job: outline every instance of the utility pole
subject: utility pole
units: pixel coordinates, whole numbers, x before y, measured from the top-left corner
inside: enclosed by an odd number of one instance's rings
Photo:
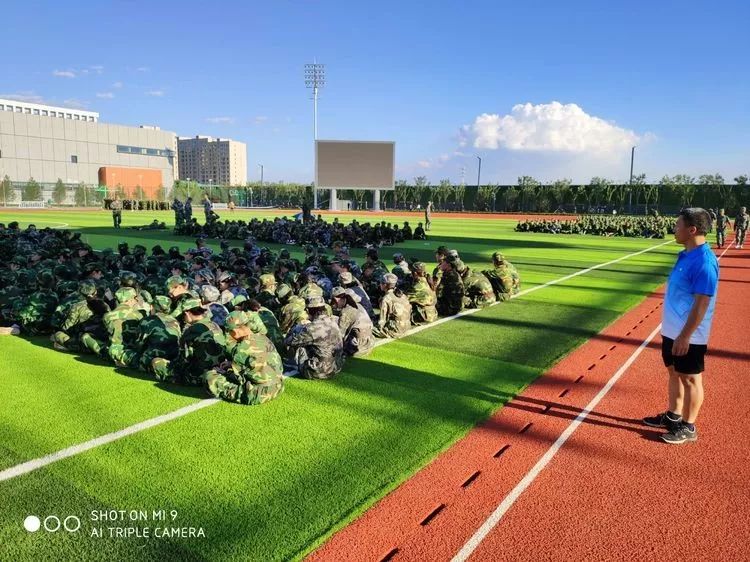
[[[476,158],[478,159],[478,163],[477,190],[478,190],[480,185],[481,169],[481,165],[482,159],[477,154]]]
[[[317,105],[319,89],[325,85],[325,64],[317,63],[314,58],[314,63],[304,65],[305,84],[307,88],[312,88],[312,93],[314,116],[314,141],[317,141],[318,137],[317,114]],[[317,186],[313,183],[314,204],[314,208],[318,209],[318,201]]]

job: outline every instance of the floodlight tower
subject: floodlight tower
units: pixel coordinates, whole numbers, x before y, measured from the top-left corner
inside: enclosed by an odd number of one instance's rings
[[[318,137],[317,128],[317,106],[319,89],[325,85],[325,65],[314,61],[313,63],[304,65],[305,84],[307,88],[312,88],[312,95],[314,111],[314,139],[316,142]],[[314,204],[314,208],[318,208],[317,186],[313,184]]]

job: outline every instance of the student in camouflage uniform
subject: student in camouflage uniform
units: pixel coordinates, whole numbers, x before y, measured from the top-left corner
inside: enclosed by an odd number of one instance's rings
[[[373,332],[377,337],[386,338],[386,337],[395,338],[402,337],[411,328],[411,319],[412,307],[407,297],[397,288],[398,278],[395,274],[390,273],[383,276],[383,281],[381,284],[381,290],[385,293],[380,302],[378,323]]]
[[[520,278],[515,266],[505,259],[503,255],[500,251],[495,251],[492,256],[493,262],[493,269],[483,271],[483,274],[489,279],[498,300],[503,301],[510,299],[512,295],[517,294],[520,290]]]
[[[343,339],[336,321],[326,314],[326,306],[322,296],[310,296],[306,301],[307,312],[310,318],[310,322],[296,327],[287,336],[284,343],[288,347],[292,366],[292,373],[297,372],[301,377],[309,379],[327,379],[332,377],[340,371],[344,362]]]
[[[59,303],[57,294],[52,290],[55,280],[53,273],[47,269],[42,269],[36,276],[37,290],[32,293],[17,312],[16,316],[21,326],[22,331],[30,335],[52,334],[53,329],[51,322],[53,314]]]
[[[250,316],[256,314],[242,311],[234,311],[226,318],[226,329],[230,337],[236,342],[230,351],[230,359],[205,374],[205,385],[211,395],[232,402],[250,405],[255,405],[267,402],[280,395],[284,389],[282,360],[271,341],[264,335],[254,331]]]
[[[144,316],[143,312],[138,308],[137,293],[132,287],[122,287],[115,292],[115,300],[118,304],[113,310],[104,315],[103,324],[108,336],[107,340],[99,340],[95,338],[94,334],[86,333],[81,338],[82,345],[89,351],[102,357],[107,357],[116,362],[121,359],[126,347],[134,343],[138,334],[138,325]]]
[[[734,226],[735,235],[736,239],[735,243],[735,247],[741,249],[744,247],[744,243],[746,232],[750,223],[750,217],[746,211],[746,207],[741,207],[735,219]]]
[[[347,355],[356,356],[363,356],[369,353],[374,346],[373,327],[372,321],[366,311],[361,305],[359,296],[354,291],[340,287],[335,287],[332,293],[333,311],[344,341],[344,351]]]
[[[110,208],[112,212],[113,222],[114,228],[118,229],[121,228],[122,212],[122,201],[120,201],[118,194],[115,194],[114,199],[110,203]]]
[[[729,223],[729,219],[725,213],[725,209],[721,208],[716,218],[716,238],[717,248],[723,248],[725,241],[726,229]]]
[[[265,334],[272,342],[280,354],[283,350],[283,341],[284,337],[277,319],[273,312],[266,308],[260,305],[258,301],[254,299],[250,299],[240,307],[243,310],[256,313],[266,329]]]
[[[261,290],[256,299],[262,306],[270,310],[275,314],[279,313],[281,306],[276,296],[277,283],[274,275],[269,273],[259,276]]]
[[[185,326],[180,339],[179,355],[173,362],[163,358],[157,358],[152,361],[152,370],[156,378],[161,381],[167,381],[190,385],[199,385],[203,383],[204,374],[208,371],[221,364],[226,358],[226,339],[224,333],[215,323],[210,320],[210,315],[202,305],[199,299],[191,296],[184,296],[178,304],[179,308],[178,318],[184,322]]]
[[[437,292],[443,272],[441,265],[445,259],[448,254],[449,250],[446,246],[439,246],[435,252],[435,260],[437,264],[433,270],[431,279],[427,280],[431,282],[431,287]]]
[[[460,259],[455,262],[457,270],[461,276],[464,286],[464,306],[468,308],[483,308],[491,305],[496,302],[496,297],[491,283],[487,277],[483,274],[475,271],[468,267]]]
[[[219,289],[212,285],[207,284],[200,286],[199,293],[203,305],[210,312],[212,321],[222,328],[229,313],[225,306],[218,302],[220,295]]]
[[[304,299],[294,294],[291,288],[287,285],[280,285],[276,292],[282,306],[279,319],[280,330],[285,337],[297,325],[303,324],[308,322],[308,314],[306,308]]]
[[[52,336],[53,346],[57,349],[63,351],[83,351],[80,340],[84,333],[95,333],[101,338],[105,337],[103,333],[103,316],[111,310],[103,301],[97,299],[97,288],[95,283],[89,280],[85,280],[80,283],[77,294],[78,298],[64,312],[58,329]]]
[[[415,325],[419,325],[434,322],[438,317],[436,306],[437,298],[435,293],[428,282],[426,275],[426,265],[422,262],[414,262],[411,267],[412,275],[412,281],[411,286],[407,293],[407,297],[412,306],[411,322]]]
[[[439,268],[442,273],[437,286],[437,307],[438,313],[442,316],[452,316],[458,313],[463,309],[464,287],[462,279],[456,268],[456,262],[460,260],[456,255],[450,254],[440,263]]]
[[[116,365],[138,368],[149,373],[154,359],[163,358],[170,361],[176,359],[178,354],[181,331],[179,322],[170,314],[171,302],[167,296],[158,295],[154,303],[154,314],[145,317],[139,322],[137,339],[128,346],[114,351],[113,359]]]

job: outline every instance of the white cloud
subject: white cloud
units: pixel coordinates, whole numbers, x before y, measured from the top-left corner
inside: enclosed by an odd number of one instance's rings
[[[460,139],[460,146],[472,145],[476,148],[492,150],[502,148],[517,151],[535,151],[606,154],[622,151],[638,143],[641,137],[633,131],[619,127],[613,123],[587,113],[576,104],[564,104],[554,101],[552,103],[534,105],[530,103],[515,105],[510,114],[502,115],[485,113],[476,117],[473,124],[464,126],[461,130]]]
[[[103,73],[104,67],[100,65],[93,65],[89,68],[97,74],[101,75]]]
[[[141,72],[147,72],[150,70],[149,67],[143,66],[136,68],[136,71]]]
[[[260,115],[262,116],[256,116],[254,119],[254,123],[257,124],[261,124],[269,120],[267,116]]]
[[[76,99],[67,99],[63,101],[63,106],[75,109],[86,109],[88,106],[88,102]]]
[[[234,118],[230,117],[211,117],[205,119],[207,122],[215,124],[231,124],[235,122]]]
[[[57,69],[52,72],[53,76],[60,77],[71,78],[75,78],[76,76],[75,72],[71,70],[57,70]]]
[[[123,82],[119,81],[115,82],[112,85],[113,88],[119,89],[123,87]]]
[[[145,92],[148,96],[156,97],[160,97],[164,96],[165,92],[162,90],[150,90]]]
[[[49,103],[42,96],[37,94],[33,91],[22,91],[15,94],[0,94],[0,98],[30,103],[45,104]]]
[[[432,165],[431,161],[427,160],[421,160],[417,162],[417,164],[420,168],[427,169],[431,168],[433,166]]]
[[[98,98],[107,99],[111,99],[115,97],[113,92],[101,92],[96,94],[97,99]]]

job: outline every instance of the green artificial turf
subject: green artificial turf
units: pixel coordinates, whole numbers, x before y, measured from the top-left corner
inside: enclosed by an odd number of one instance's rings
[[[0,484],[0,543],[9,559],[32,560],[54,553],[54,559],[226,559],[283,560],[304,555],[415,472],[530,383],[550,365],[595,334],[663,282],[677,248],[670,244],[474,314],[434,327],[376,349],[368,358],[349,360],[340,378],[322,383],[289,379],[285,393],[277,400],[256,409],[223,403]],[[0,423],[6,437],[0,446],[0,469],[180,407],[201,397],[190,389],[159,386],[144,376],[50,350],[43,340],[26,341],[5,337],[0,340],[0,383],[4,389]],[[651,246],[660,241],[514,233],[514,222],[483,219],[434,219],[430,242],[412,241],[398,248],[432,263],[432,249],[441,243],[457,248],[470,266],[485,267],[493,250],[500,249],[518,266],[526,289]],[[107,538],[106,524],[93,524],[86,515],[94,509],[178,510],[177,525],[203,527],[206,538],[157,540]],[[0,213],[0,220],[66,222],[80,230],[94,246],[111,245],[125,237],[133,243],[191,246],[192,241],[160,232],[111,231],[106,213]],[[79,534],[26,533],[20,524],[28,514],[78,515],[84,522]],[[147,224],[153,214],[124,212],[124,224]],[[92,527],[104,527],[105,538],[89,537]],[[153,520],[139,525],[157,526]]]

